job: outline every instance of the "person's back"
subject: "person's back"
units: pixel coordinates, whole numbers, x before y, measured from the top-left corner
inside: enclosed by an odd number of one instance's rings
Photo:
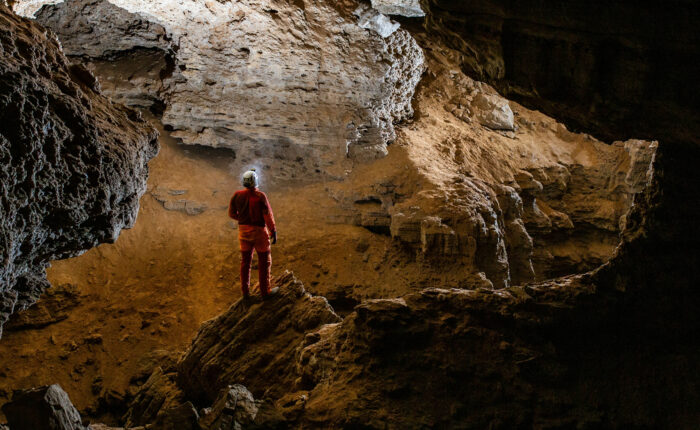
[[[266,226],[265,215],[272,213],[266,195],[256,188],[245,188],[234,193],[229,208],[229,216],[238,220],[239,225],[245,225],[262,227]],[[273,222],[270,223],[274,226]]]
[[[246,188],[235,192],[231,199],[229,207],[229,216],[239,222],[239,241],[241,253],[241,286],[244,297],[249,297],[249,284],[253,250],[257,251],[259,262],[259,279],[261,295],[265,297],[278,291],[278,288],[270,289],[270,279],[271,259],[270,244],[276,243],[277,233],[273,213],[266,195],[257,189],[257,174],[252,170],[245,173],[243,179],[243,184]]]

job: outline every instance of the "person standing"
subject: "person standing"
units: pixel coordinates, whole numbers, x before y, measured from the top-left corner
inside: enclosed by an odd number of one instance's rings
[[[254,169],[245,172],[242,179],[242,183],[245,188],[235,192],[230,201],[228,216],[238,222],[239,241],[241,254],[241,264],[240,275],[242,292],[245,299],[250,297],[249,289],[253,249],[257,252],[259,263],[259,281],[261,295],[264,299],[279,292],[279,287],[271,288],[270,282],[271,262],[271,244],[277,244],[277,233],[273,213],[266,194],[257,189],[258,177]]]

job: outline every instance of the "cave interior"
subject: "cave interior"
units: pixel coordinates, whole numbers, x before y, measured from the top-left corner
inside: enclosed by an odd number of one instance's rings
[[[697,429],[700,425],[700,299],[699,286],[700,144],[700,5],[690,0],[662,2],[392,0],[0,0],[0,382],[0,430],[193,430],[317,428],[378,429]],[[257,284],[250,299],[241,298],[239,224],[228,216],[230,198],[253,167],[274,211],[279,242],[272,246],[272,282],[280,292],[263,300]]]

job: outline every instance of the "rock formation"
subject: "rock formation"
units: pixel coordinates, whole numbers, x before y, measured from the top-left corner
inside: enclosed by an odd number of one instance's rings
[[[583,0],[569,0],[562,2],[487,0],[465,2],[457,0],[429,0],[421,2],[426,14],[425,25],[433,39],[439,39],[460,51],[462,67],[473,77],[491,83],[503,94],[555,117],[577,129],[588,130],[609,141],[632,137],[658,139],[658,129],[669,130],[668,138],[675,140],[693,139],[691,130],[700,127],[700,109],[697,85],[691,84],[700,71],[696,62],[688,59],[698,57],[700,37],[695,29],[694,18],[700,15],[700,7],[696,2],[681,0],[640,4],[629,0],[609,4],[602,2],[593,4]],[[680,117],[685,126],[677,127]]]
[[[247,428],[254,423],[258,410],[258,408],[252,395],[243,385],[232,385],[222,389],[219,397],[211,408],[206,409],[205,415],[200,419],[198,423],[202,430],[216,430],[239,429]]]
[[[115,101],[138,108],[162,109],[163,103],[164,80],[172,71],[172,63],[173,47],[164,28],[160,25],[145,19],[137,14],[131,13],[106,1],[86,0],[78,0],[54,5],[47,5],[37,12],[36,20],[56,33],[66,54],[75,61],[80,61],[99,78],[103,93]]]
[[[373,8],[383,14],[390,15],[399,15],[407,17],[421,17],[425,15],[420,4],[420,0],[372,0],[371,3]]]
[[[394,237],[400,248],[447,270],[475,270],[455,288],[406,286],[400,297],[363,300],[333,291],[336,300],[349,299],[342,319],[323,297],[310,295],[290,273],[276,280],[283,291],[268,301],[238,302],[220,316],[205,323],[176,368],[157,368],[131,401],[127,421],[167,428],[221,427],[249,423],[260,428],[695,428],[700,418],[700,377],[694,368],[700,357],[700,310],[698,254],[700,199],[697,169],[700,135],[695,107],[696,80],[688,79],[688,91],[679,91],[678,77],[691,77],[679,51],[695,51],[695,46],[675,40],[686,32],[691,43],[696,37],[685,20],[657,41],[658,29],[630,28],[624,9],[636,19],[639,8],[624,2],[595,17],[599,4],[585,10],[579,1],[524,3],[425,1],[430,33],[443,35],[458,51],[443,49],[418,36],[432,65],[415,101],[417,118],[397,136],[404,158],[389,160],[401,168],[326,186],[348,221]],[[354,9],[305,3],[305,13],[287,4],[260,11],[249,11],[250,4],[189,3],[201,8],[188,13],[177,30],[174,18],[161,22],[185,50],[188,67],[176,70],[172,80],[187,79],[189,95],[201,95],[196,79],[204,74],[192,64],[224,68],[196,57],[192,40],[183,42],[185,19],[198,31],[210,25],[229,25],[210,18],[226,7],[244,12],[233,16],[244,30],[252,23],[286,29],[305,34],[319,10],[330,11],[344,23],[393,38],[399,31],[393,22],[366,9],[353,16]],[[454,66],[456,61],[466,70],[490,80],[499,90],[517,92],[530,106],[539,106],[599,136],[623,140],[637,134],[660,141],[619,140],[609,146],[498,96],[491,88],[467,78]],[[149,4],[151,20],[169,16],[160,3]],[[170,206],[187,211],[161,190],[153,190]],[[177,130],[195,142],[201,131]],[[232,51],[210,38],[203,45]],[[665,45],[671,62],[659,63]],[[234,54],[254,59],[258,50]],[[658,11],[664,28],[673,22]],[[227,29],[207,33],[226,37]],[[630,101],[642,103],[638,109],[629,109]],[[672,78],[659,80],[658,71]],[[401,2],[375,2],[393,6]]]
[[[132,111],[113,104],[99,93],[99,86],[93,75],[83,67],[70,64],[61,51],[58,42],[39,25],[17,16],[4,6],[0,6],[0,148],[0,208],[0,250],[4,262],[0,274],[0,328],[11,313],[30,306],[48,285],[44,271],[50,260],[75,256],[100,243],[115,241],[121,230],[133,225],[139,206],[139,199],[145,190],[148,162],[157,152],[156,131]]]
[[[264,395],[278,399],[293,387],[295,382],[295,353],[307,333],[326,324],[341,321],[324,297],[313,296],[306,292],[302,284],[290,273],[286,273],[273,281],[281,288],[280,294],[269,301],[248,305],[241,300],[219,317],[205,323],[202,327],[178,366],[178,382],[190,399],[210,403],[216,400],[223,388],[235,383],[243,384],[256,396]]]
[[[70,0],[44,9],[37,14],[36,20],[56,30],[69,54],[97,59],[129,53],[124,66],[109,66],[100,61],[95,67],[99,75],[105,74],[108,82],[126,80],[113,75],[123,73],[135,50],[164,49],[163,42],[171,37],[176,47],[174,75],[164,83],[153,80],[158,68],[154,66],[114,89],[130,84],[134,88],[118,98],[139,106],[141,98],[154,99],[153,91],[160,94],[166,105],[162,121],[185,143],[232,148],[243,163],[267,165],[286,160],[279,175],[290,178],[321,172],[343,175],[345,158],[367,160],[386,155],[386,145],[395,139],[394,123],[408,119],[413,113],[410,101],[423,70],[423,54],[413,38],[385,16],[354,2],[336,3],[301,2],[282,6],[276,3],[181,1],[136,2],[129,0]],[[30,14],[36,6],[27,4],[16,9]],[[137,95],[139,86],[145,94]],[[84,44],[87,35],[93,40]]]
[[[7,418],[10,429],[15,430],[36,430],[40,429],[51,430],[85,430],[79,413],[74,407],[65,391],[57,385],[16,392],[12,401],[4,405],[2,409]]]
[[[389,234],[406,249],[414,251],[417,259],[435,266],[451,266],[454,271],[473,274],[471,282],[497,288],[588,271],[607,261],[619,243],[625,215],[633,203],[634,195],[642,191],[651,179],[651,164],[657,143],[635,140],[606,144],[586,135],[570,132],[564,125],[502,98],[489,86],[475,81],[461,73],[454,61],[460,54],[430,42],[418,33],[417,39],[426,49],[427,74],[413,101],[418,113],[410,125],[402,129],[397,142],[406,148],[407,159],[393,169],[382,168],[382,174],[365,172],[361,180],[327,186],[341,208],[337,221],[363,226],[375,232]],[[416,168],[416,173],[409,175],[405,165]]]

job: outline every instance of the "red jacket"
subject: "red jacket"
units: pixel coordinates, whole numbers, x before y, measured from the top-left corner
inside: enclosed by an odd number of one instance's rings
[[[228,211],[229,217],[238,221],[239,225],[249,225],[263,227],[267,226],[269,232],[275,232],[276,228],[273,213],[266,195],[256,188],[250,189],[246,188],[238,191],[232,196]]]

